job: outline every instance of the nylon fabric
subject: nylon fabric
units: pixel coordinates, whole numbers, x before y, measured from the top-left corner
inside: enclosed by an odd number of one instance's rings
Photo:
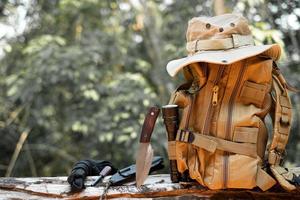
[[[291,126],[292,116],[292,108],[290,100],[288,95],[287,90],[284,86],[284,82],[279,80],[278,75],[273,75],[273,86],[275,93],[275,97],[273,102],[274,104],[274,112],[272,112],[274,121],[273,137],[272,142],[269,149],[269,163],[275,165],[281,164],[280,163],[283,155],[285,151],[285,147],[288,141],[288,138]]]
[[[273,60],[263,56],[256,56],[227,65],[222,65],[211,63],[199,63],[188,66],[185,71],[190,87],[180,87],[175,91],[169,103],[178,105],[180,109],[180,118],[179,129],[175,142],[169,145],[169,151],[175,151],[168,155],[177,160],[178,171],[182,174],[188,172],[190,178],[211,189],[242,188],[252,189],[250,188],[258,187],[265,191],[274,185],[276,181],[262,169],[268,138],[268,132],[264,120],[268,113],[273,113],[274,123],[274,133],[269,150],[268,163],[278,165],[283,155],[291,124],[291,106],[285,85],[274,75],[273,66]],[[271,91],[275,91],[274,96]]]
[[[254,157],[258,156],[257,155],[256,146],[255,144],[234,142],[226,140],[216,137],[205,135],[198,133],[194,133],[186,131],[179,130],[177,134],[176,140],[180,142],[184,142],[189,143],[197,147],[202,148],[209,152],[214,153],[216,149],[239,154]],[[188,139],[192,137],[193,138],[192,140]]]
[[[276,180],[275,180],[267,173],[263,170],[264,169],[259,168],[257,174],[256,183],[259,188],[263,191],[265,191],[269,189],[276,184]]]
[[[168,158],[171,160],[175,160],[176,158],[176,150],[175,145],[176,147],[175,141],[169,141],[168,144]]]
[[[187,83],[175,90],[169,104],[176,104],[180,109],[180,120],[175,147],[171,147],[175,152],[178,170],[183,175],[189,174],[190,178],[211,189],[242,188],[250,189],[259,186],[262,190],[266,190],[273,186],[275,181],[262,168],[271,165],[271,171],[281,185],[286,189],[291,190],[290,186],[286,183],[282,173],[278,173],[279,166],[285,153],[285,148],[288,141],[292,120],[292,107],[288,94],[288,90],[295,91],[285,80],[275,62],[280,58],[281,48],[278,44],[262,45],[254,45],[247,20],[239,14],[226,14],[213,17],[197,17],[190,20],[187,27],[186,35],[187,45],[187,57],[170,61],[166,66],[167,72],[174,77],[178,72],[182,71]],[[265,158],[266,149],[268,140],[268,130],[265,123],[265,118],[269,113],[272,118],[273,125],[272,139]]]
[[[283,170],[283,168],[279,166],[273,165],[270,166],[271,171],[279,183],[285,190],[290,191],[294,190],[297,188],[286,180],[289,180],[283,176],[288,174],[287,170]]]

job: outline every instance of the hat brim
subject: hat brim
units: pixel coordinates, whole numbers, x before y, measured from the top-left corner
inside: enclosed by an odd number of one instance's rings
[[[280,56],[281,50],[280,46],[277,44],[270,45],[250,46],[246,46],[238,48],[226,50],[208,51],[202,51],[198,52],[194,55],[183,58],[170,61],[167,65],[166,68],[170,76],[175,76],[181,69],[190,64],[197,62],[202,62],[218,64],[224,65],[228,65],[241,60],[257,55],[262,54],[268,56],[274,60],[278,60]]]

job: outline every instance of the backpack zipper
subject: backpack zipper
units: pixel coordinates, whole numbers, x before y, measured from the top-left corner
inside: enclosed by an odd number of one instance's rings
[[[243,65],[242,65],[238,75],[238,78],[234,86],[232,94],[229,100],[228,111],[228,120],[227,120],[225,140],[229,140],[231,139],[230,137],[232,122],[232,116],[234,104],[234,102],[237,96],[237,91],[239,87],[243,77],[246,67],[246,62],[244,62]],[[229,152],[224,151],[224,166],[223,170],[224,176],[223,178],[224,182],[224,188],[227,188],[228,178],[228,164]]]
[[[209,135],[210,134],[209,132],[210,128],[211,120],[213,116],[213,111],[212,113],[213,107],[215,107],[218,103],[218,94],[219,88],[218,84],[220,80],[223,75],[225,68],[225,66],[221,65],[218,70],[216,78],[214,80],[213,87],[213,91],[210,102],[211,102],[208,107],[208,109],[204,125],[203,130],[203,134]]]

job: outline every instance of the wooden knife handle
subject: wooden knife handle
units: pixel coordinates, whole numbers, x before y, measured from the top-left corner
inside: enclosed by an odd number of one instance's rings
[[[145,118],[144,123],[142,127],[142,129],[140,139],[140,143],[149,143],[150,141],[151,136],[155,125],[155,123],[160,112],[160,109],[157,107],[151,107],[148,112]]]

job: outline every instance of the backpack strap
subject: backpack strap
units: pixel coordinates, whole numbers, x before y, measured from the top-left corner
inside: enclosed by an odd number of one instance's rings
[[[268,162],[272,165],[279,165],[284,155],[285,151],[286,144],[287,144],[291,127],[292,117],[292,108],[290,99],[288,95],[288,90],[287,83],[282,75],[279,70],[275,62],[274,61],[273,68],[273,80],[272,84],[274,92],[273,101],[273,105],[274,109],[272,115],[274,127],[273,128],[273,138],[269,148]]]
[[[295,175],[295,174],[289,171],[287,171],[289,170],[278,165],[272,165],[271,164],[270,169],[272,173],[279,183],[285,190],[290,191],[294,190],[296,189],[295,185],[293,185],[290,183],[296,184],[294,183],[293,183],[293,179]]]
[[[178,107],[182,109],[188,105],[190,103],[184,91],[186,91],[190,89],[192,85],[193,82],[192,81],[188,81],[182,84],[173,91],[172,93],[168,104],[171,105],[178,105]],[[172,160],[176,160],[176,151],[175,140],[169,140],[168,138],[168,157],[170,161]],[[173,169],[173,171],[177,171],[177,169]],[[174,137],[176,137],[175,135]]]
[[[179,106],[181,108],[185,106],[180,105],[182,104],[177,101],[179,101],[178,98],[182,99],[184,97],[180,97],[182,93],[182,91],[186,91],[190,88],[191,88],[193,82],[186,82],[182,84],[174,90],[171,94],[171,96],[168,104],[175,104]]]
[[[246,143],[235,142],[212,136],[206,135],[204,135],[198,132],[189,131],[185,130],[182,130],[178,129],[176,137],[176,141],[188,143],[203,149],[212,153],[213,153],[218,149],[220,150],[238,154],[245,155],[256,158],[257,156],[256,144]]]
[[[289,172],[284,168],[280,166],[282,160],[285,154],[285,148],[288,141],[289,136],[291,127],[292,119],[292,107],[290,99],[288,95],[288,90],[291,91],[298,92],[298,90],[289,85],[281,73],[275,62],[273,62],[273,70],[272,74],[273,78],[273,89],[275,93],[273,97],[273,111],[271,114],[273,121],[273,138],[271,143],[269,149],[268,161],[270,165],[270,170],[279,183],[285,190],[290,191],[294,190],[297,188],[289,182],[293,174]]]
[[[300,92],[300,90],[294,87],[286,81],[281,72],[277,64],[275,64],[277,63],[273,61],[273,69],[272,73],[277,77],[278,77],[278,78],[284,87],[288,90],[292,92]]]
[[[194,94],[198,92],[204,85],[206,81],[206,64],[203,64],[204,68],[204,70],[200,70],[200,66],[199,63],[195,63],[190,66],[185,67],[183,70],[183,74],[186,80],[186,82],[182,84],[173,91],[170,98],[169,103],[170,104],[175,104],[179,106],[179,108],[183,108],[186,107],[182,105],[182,102],[186,102],[188,98],[186,94],[187,91],[190,94]]]

